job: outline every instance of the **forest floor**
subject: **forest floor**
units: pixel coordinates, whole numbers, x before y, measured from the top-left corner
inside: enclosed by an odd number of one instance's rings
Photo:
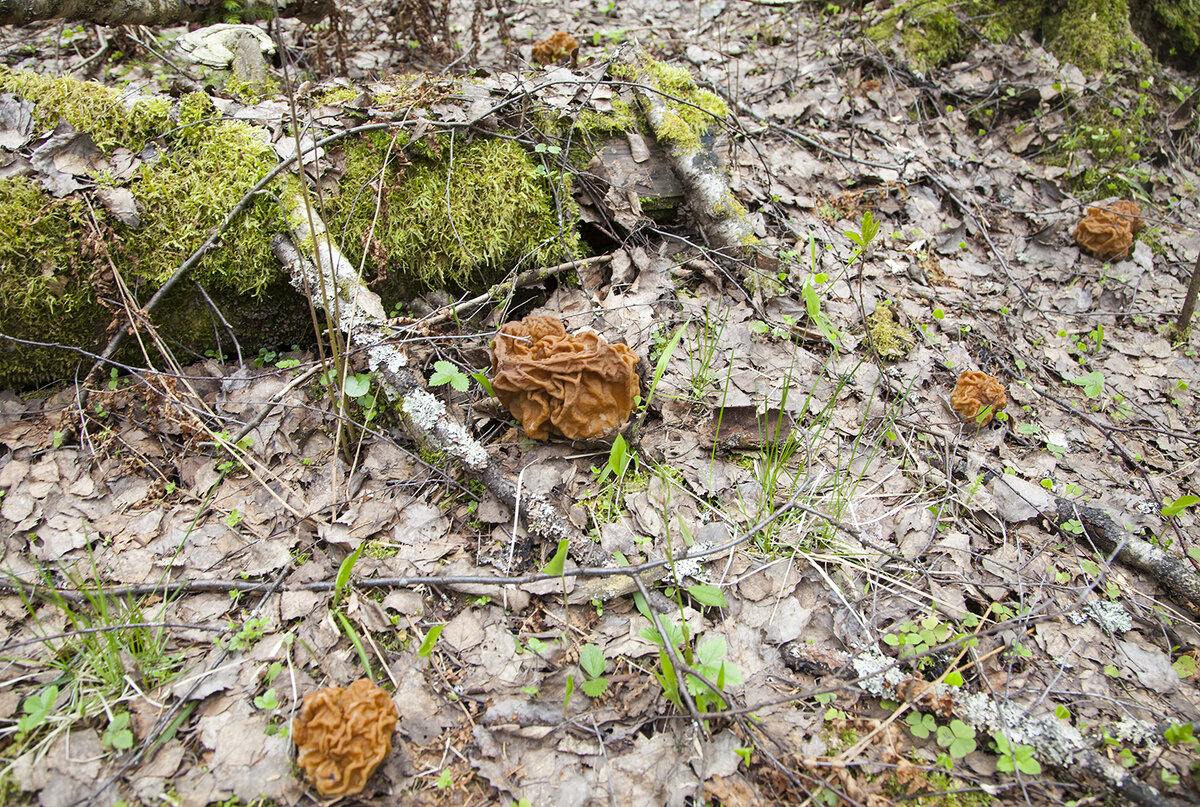
[[[708,254],[687,222],[630,232],[603,273],[532,288],[504,317],[549,312],[629,345],[658,382],[618,448],[529,441],[477,383],[429,387],[530,493],[552,498],[606,557],[637,563],[705,549],[718,552],[676,564],[644,595],[573,596],[585,576],[506,585],[494,581],[546,567],[557,547],[534,545],[522,568],[511,565],[521,519],[450,458],[415,447],[390,411],[339,410],[316,379],[314,353],[242,346],[243,356],[195,362],[177,380],[146,373],[98,384],[82,412],[73,387],[34,395],[0,392],[0,533],[7,586],[0,602],[0,803],[293,804],[317,799],[296,769],[290,722],[306,693],[369,676],[392,693],[400,714],[392,751],[354,804],[924,804],[1195,803],[1200,797],[1200,756],[1189,725],[1200,717],[1197,559],[1200,555],[1200,336],[1171,337],[1200,245],[1196,120],[1172,117],[1198,78],[1167,70],[1119,67],[1099,77],[1060,63],[1031,39],[974,45],[961,62],[920,72],[862,36],[858,17],[818,4],[623,0],[602,5],[521,2],[509,21],[516,62],[528,68],[531,44],[560,29],[574,33],[595,65],[632,40],[683,66],[730,101],[731,188],[756,219],[765,259],[748,268]],[[342,63],[329,28],[283,25],[305,68],[355,79],[414,69],[409,41],[389,34],[388,3],[344,9]],[[100,46],[90,25],[0,31],[6,63],[63,75]],[[1127,258],[1103,262],[1080,250],[1071,233],[1091,202],[1132,194],[1146,221]],[[423,373],[487,372],[498,313],[407,346]],[[988,423],[964,422],[949,406],[957,377],[974,369],[1001,379],[1008,405]],[[145,81],[163,67],[111,58],[84,67],[102,81]],[[485,13],[475,63],[508,70],[491,10]],[[682,658],[720,692],[689,676],[690,703],[671,670]],[[211,436],[253,425],[238,449]],[[470,8],[454,30],[469,45]],[[1115,108],[1121,125],[1094,123]]]

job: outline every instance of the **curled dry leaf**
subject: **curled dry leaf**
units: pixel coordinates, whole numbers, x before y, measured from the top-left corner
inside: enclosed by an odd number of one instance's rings
[[[355,681],[348,688],[329,687],[305,695],[300,714],[293,722],[293,737],[297,747],[297,761],[321,796],[352,796],[361,792],[370,776],[391,751],[391,736],[398,718],[394,703],[389,695],[366,678]]]
[[[1137,203],[1126,200],[1119,200],[1100,207],[1091,207],[1072,233],[1075,241],[1088,252],[1102,260],[1110,260],[1128,256],[1134,235],[1144,226]]]
[[[990,406],[992,410],[977,421],[982,425],[988,424],[994,414],[1007,406],[1007,399],[1003,383],[997,378],[979,371],[966,371],[959,376],[956,386],[951,396],[951,406],[960,417],[969,422],[976,421],[981,410]]]
[[[639,390],[635,368],[638,358],[627,345],[609,343],[593,331],[587,329],[568,336],[561,321],[554,316],[530,316],[521,321],[505,324],[492,345],[493,391],[521,423],[527,436],[545,441],[553,431],[570,439],[598,438],[612,432],[628,418]]]

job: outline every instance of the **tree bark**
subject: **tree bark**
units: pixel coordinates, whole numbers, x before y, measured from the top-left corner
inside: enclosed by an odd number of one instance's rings
[[[56,19],[90,22],[106,25],[138,24],[151,25],[168,25],[191,21],[219,19],[230,13],[222,0],[0,0],[0,24],[19,25],[41,20]],[[325,16],[331,7],[330,0],[280,0],[279,13],[286,16],[315,21]],[[239,16],[250,18],[266,18],[274,14],[273,3],[248,1],[237,9]]]

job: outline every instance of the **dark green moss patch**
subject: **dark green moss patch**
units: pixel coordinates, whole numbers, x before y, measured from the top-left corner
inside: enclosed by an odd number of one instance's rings
[[[486,287],[516,268],[557,263],[582,253],[576,224],[578,213],[566,179],[511,140],[493,139],[474,141],[439,139],[433,147],[426,143],[408,145],[402,136],[389,146],[390,134],[378,131],[344,146],[348,166],[336,195],[326,198],[330,231],[340,237],[344,251],[357,264],[364,253],[371,278],[389,304],[421,290],[449,288],[462,289]],[[381,181],[384,190],[381,200],[377,189]]]

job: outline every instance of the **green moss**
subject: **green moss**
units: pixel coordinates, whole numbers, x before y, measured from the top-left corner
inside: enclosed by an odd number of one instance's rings
[[[423,142],[405,149],[403,139],[391,145],[388,166],[383,166],[384,155],[389,152],[389,134],[377,131],[346,145],[347,169],[337,193],[326,201],[331,232],[344,234],[342,247],[356,264],[364,252],[376,286],[390,302],[419,290],[449,288],[464,289],[490,285],[520,263],[524,267],[560,262],[564,258],[581,254],[580,238],[574,225],[579,215],[566,177],[549,175],[515,141],[493,138],[469,143],[459,139],[453,143],[453,169],[450,139],[441,139],[432,147]],[[376,218],[378,182],[385,190]]]
[[[1118,55],[1135,55],[1127,0],[1028,0],[1024,2],[998,2],[994,0],[905,0],[889,8],[865,34],[879,43],[897,36],[905,53],[916,67],[926,70],[964,56],[976,32],[992,41],[1007,41],[1021,31],[1029,30],[1041,35],[1048,49],[1062,61],[1070,61],[1085,70],[1105,70]],[[969,31],[960,20],[959,15],[972,21]],[[1171,5],[1174,0],[1165,0],[1158,5]],[[1195,0],[1177,0],[1185,4]]]
[[[889,40],[898,32],[905,53],[915,66],[923,70],[946,63],[961,53],[963,42],[962,32],[954,10],[955,4],[949,0],[908,0],[894,6],[883,15],[879,22],[867,29],[867,36],[878,42]]]
[[[0,86],[35,101],[35,117],[47,128],[63,118],[91,134],[96,143],[138,151],[153,137],[161,143],[157,161],[142,165],[129,187],[138,205],[142,225],[136,230],[115,220],[97,203],[88,208],[79,196],[56,201],[30,180],[0,180],[0,332],[23,339],[60,342],[94,352],[105,343],[112,314],[96,298],[118,299],[109,263],[114,264],[127,285],[144,300],[183,263],[250,188],[278,161],[257,130],[240,123],[213,121],[215,110],[203,94],[188,95],[179,105],[178,124],[170,121],[170,101],[158,98],[127,106],[102,86],[65,79],[53,79],[0,70]],[[240,335],[256,346],[300,341],[304,334],[303,319],[290,313],[305,310],[298,296],[288,288],[269,248],[270,235],[285,228],[283,218],[268,195],[257,199],[192,272]],[[212,316],[194,284],[181,284],[153,315],[163,336],[199,353],[215,344]],[[69,376],[81,357],[61,350],[21,348],[10,342],[0,345],[0,385],[30,386]],[[260,298],[247,306],[245,294]]]
[[[657,138],[685,152],[693,152],[701,148],[701,139],[720,124],[728,115],[728,107],[720,97],[709,91],[699,88],[690,72],[684,68],[670,65],[646,56],[635,65],[617,65],[612,70],[617,77],[646,84],[662,94],[666,109],[663,120],[655,127]]]
[[[335,105],[347,103],[356,99],[360,91],[352,87],[341,87],[339,86],[321,90],[314,94],[311,102],[313,107],[319,107],[325,105]]]
[[[1060,60],[1072,62],[1083,70],[1105,71],[1118,54],[1129,49],[1132,39],[1127,0],[1067,0],[1061,11],[1046,18],[1044,34],[1047,46]]]
[[[37,122],[51,129],[61,120],[66,120],[77,130],[89,134],[99,149],[107,152],[121,144],[137,154],[148,141],[166,130],[170,111],[170,101],[164,98],[143,98],[129,105],[114,91],[97,83],[82,82],[66,77],[50,77],[30,72],[0,67],[0,91],[13,93],[33,103]]]
[[[879,358],[885,361],[898,360],[908,354],[914,344],[914,339],[907,329],[897,322],[889,303],[879,303],[873,312],[866,317],[866,325],[870,335],[870,340]]]
[[[206,237],[253,185],[278,162],[273,150],[254,129],[240,123],[220,122],[194,127],[195,146],[171,150],[150,166],[143,166],[132,189],[139,206],[144,213],[140,229],[122,228],[126,251],[136,259],[138,274],[153,284],[162,284]],[[224,246],[207,254],[191,275],[202,284],[216,283],[243,293],[259,293],[280,271],[270,252],[269,241],[272,234],[286,230],[283,215],[270,197],[260,195],[224,236]]]
[[[615,97],[611,100],[612,112],[599,112],[588,110],[581,112],[578,117],[575,125],[577,129],[589,134],[594,133],[605,135],[612,135],[640,131],[640,122],[635,112],[629,104],[620,98]]]

